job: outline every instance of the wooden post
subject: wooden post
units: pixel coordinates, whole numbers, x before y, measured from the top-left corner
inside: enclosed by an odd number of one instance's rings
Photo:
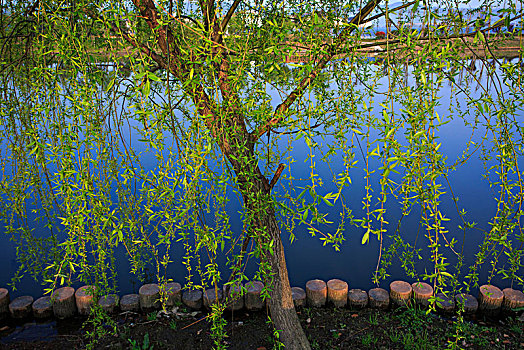
[[[123,311],[128,311],[137,312],[140,308],[140,298],[138,294],[127,294],[122,297],[120,301],[120,309]]]
[[[34,300],[32,296],[21,296],[14,299],[9,305],[9,311],[12,318],[17,319],[23,319],[29,317],[32,313],[32,305]]]
[[[393,304],[399,307],[403,307],[408,305],[410,301],[412,293],[412,288],[410,284],[404,281],[393,281],[390,285],[390,297]]]
[[[438,310],[443,313],[446,314],[452,314],[454,310],[455,306],[455,302],[454,299],[450,298],[444,294],[442,293],[437,293],[435,297],[437,298],[436,305]]]
[[[171,307],[175,305],[176,304],[180,304],[181,302],[181,287],[180,283],[176,282],[171,282],[166,284],[166,291],[167,295],[166,306]]]
[[[367,292],[361,289],[351,289],[348,293],[348,303],[350,308],[353,309],[361,309],[365,308],[368,304],[368,300],[369,300]]]
[[[261,296],[261,293],[264,287],[263,283],[259,281],[251,281],[246,284],[245,305],[247,310],[252,311],[257,311],[263,309],[264,305],[264,301]]]
[[[71,317],[76,313],[75,293],[75,289],[71,287],[62,287],[54,291],[51,297],[53,304],[53,312],[55,316],[60,319],[63,319]]]
[[[455,296],[455,301],[457,306],[463,304],[464,306],[464,313],[467,314],[475,314],[478,308],[478,302],[476,298],[472,295],[463,293]]]
[[[292,287],[292,297],[294,304],[295,308],[303,307],[306,306],[306,293],[303,288],[297,287]]]
[[[226,309],[230,311],[236,311],[241,310],[244,306],[244,299],[242,295],[242,289],[243,285],[241,284],[233,284],[229,285],[229,294],[226,294],[226,290],[228,286],[225,285],[223,288],[224,293],[225,301],[227,305]]]
[[[94,299],[95,287],[91,285],[87,285],[79,288],[75,293],[75,299],[78,312],[81,315],[89,315],[91,308],[94,303]]]
[[[413,295],[415,303],[415,304],[419,305],[423,307],[428,307],[430,303],[429,300],[433,295],[433,288],[428,284],[424,282],[416,282],[412,284]]]
[[[0,288],[0,320],[4,318],[9,315],[9,310],[10,298],[8,290],[4,288]]]
[[[100,298],[98,304],[106,313],[110,314],[114,313],[119,304],[119,296],[115,294],[110,294]]]
[[[53,313],[53,309],[51,299],[52,298],[48,295],[49,296],[43,296],[36,300],[32,305],[32,310],[33,316],[37,319],[43,319],[52,317]]]
[[[337,307],[341,308],[346,306],[347,302],[348,284],[344,281],[337,279],[332,279],[327,282],[327,301]]]
[[[159,308],[160,304],[159,299],[160,301],[160,290],[158,284],[151,283],[153,284],[146,284],[140,287],[139,292],[140,305],[141,309],[145,312],[150,312],[155,310]]]
[[[503,292],[497,287],[492,285],[484,285],[480,287],[479,294],[479,310],[485,313],[490,316],[496,316],[499,312],[503,302],[504,296]]]
[[[524,293],[521,291],[510,288],[506,288],[503,290],[504,298],[502,306],[503,310],[507,312],[514,312],[515,309],[522,308],[524,307]]]
[[[369,304],[371,308],[382,309],[388,309],[390,302],[389,294],[385,289],[379,288],[374,288],[370,290],[368,294],[369,298]]]
[[[325,282],[319,279],[314,279],[316,280],[311,280],[306,283],[306,297],[308,305],[314,307],[321,307],[325,305],[327,297],[327,287]]]
[[[223,299],[223,294],[222,289],[218,288],[215,293],[215,288],[211,288],[204,291],[203,296],[203,303],[204,307],[208,310],[211,310],[211,306],[219,301],[221,302]],[[218,300],[217,298],[218,295]]]
[[[185,290],[182,295],[182,302],[187,306],[192,309],[196,310],[200,310],[202,307],[202,291],[200,290]]]

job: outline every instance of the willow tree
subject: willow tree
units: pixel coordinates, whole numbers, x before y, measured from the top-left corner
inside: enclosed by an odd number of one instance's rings
[[[340,1],[312,2],[217,1],[177,2],[162,0],[105,1],[98,4],[87,1],[38,1],[31,3],[2,1],[2,131],[3,149],[2,212],[11,236],[20,242],[19,259],[24,269],[40,273],[51,286],[79,281],[112,287],[114,248],[124,244],[135,272],[140,274],[149,260],[155,263],[158,280],[165,282],[163,271],[172,263],[171,247],[184,246],[188,288],[242,282],[246,257],[255,257],[260,264],[255,277],[265,282],[272,321],[286,349],[310,348],[294,309],[282,241],[282,226],[293,240],[296,225],[305,225],[310,233],[339,250],[347,222],[363,229],[362,243],[375,236],[381,243],[381,256],[374,279],[383,279],[390,257],[402,248],[411,249],[397,230],[386,221],[385,204],[390,197],[401,199],[404,216],[418,205],[434,271],[421,275],[438,287],[461,284],[448,272],[445,249],[457,254],[457,270],[461,268],[462,256],[447,233],[439,205],[449,174],[479,149],[467,142],[461,159],[449,163],[439,149],[438,129],[451,120],[461,117],[474,133],[480,123],[485,131],[480,146],[501,193],[497,212],[468,276],[470,283],[477,283],[479,266],[491,256],[508,255],[502,273],[522,284],[520,275],[523,237],[513,233],[520,229],[522,189],[519,167],[523,131],[516,117],[522,105],[522,66],[506,61],[495,67],[486,60],[498,60],[493,52],[508,39],[522,38],[521,28],[489,37],[489,31],[523,23],[515,3],[495,14],[486,3],[466,12],[447,3],[445,12],[438,1],[412,1],[391,9],[387,1],[373,0],[366,4]],[[363,217],[354,217],[345,200],[358,153],[363,153],[366,182]],[[290,156],[294,143],[304,144],[311,170],[306,176],[293,174]],[[477,78],[466,62],[472,58],[481,62],[489,77],[479,97],[464,81]],[[446,82],[467,101],[449,100],[449,116],[435,112],[442,99],[438,92]],[[242,229],[233,229],[226,203],[236,194],[241,204]],[[365,40],[363,34],[365,24],[384,20],[390,34]],[[337,153],[344,165],[327,179],[320,177],[317,162],[328,163]],[[337,226],[320,210],[324,204],[341,209]],[[49,234],[35,234],[31,210],[46,224]],[[223,304],[216,304],[212,315],[219,337]],[[231,274],[224,278],[219,267],[220,256],[225,253]],[[398,235],[394,245],[382,244],[388,226]],[[465,232],[475,226],[461,213],[461,230]],[[334,184],[335,192],[322,190],[326,179]],[[373,104],[379,93],[385,96],[378,109]],[[356,89],[355,82],[364,83],[365,89]],[[379,54],[374,63],[365,57]],[[202,283],[193,279],[195,269]],[[522,55],[522,41],[516,50]]]

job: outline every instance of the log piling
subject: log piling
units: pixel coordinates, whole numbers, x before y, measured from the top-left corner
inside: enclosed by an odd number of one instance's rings
[[[428,307],[430,303],[429,299],[433,296],[433,287],[428,284],[424,282],[416,282],[411,285],[413,292],[413,297],[415,304],[424,307]]]
[[[53,307],[51,299],[52,298],[48,295],[49,296],[43,296],[37,299],[32,305],[32,313],[34,318],[37,319],[44,319],[49,318],[53,316]]]
[[[312,307],[321,307],[325,305],[327,298],[327,286],[324,281],[319,279],[314,279],[316,280],[311,280],[306,283],[306,296],[307,304]]]
[[[245,306],[247,310],[252,311],[256,311],[260,310],[264,308],[264,301],[261,296],[261,293],[264,287],[263,283],[259,281],[251,281],[246,284],[246,293],[244,299]]]
[[[367,307],[369,299],[368,296],[367,292],[361,289],[352,289],[348,291],[348,304],[351,309],[358,310]]]
[[[291,288],[292,292],[292,297],[294,304],[295,308],[304,307],[306,306],[306,293],[303,288],[297,287],[293,287]]]
[[[504,293],[497,287],[492,285],[482,285],[479,290],[479,310],[490,316],[495,316],[499,314],[503,301],[504,297]]]
[[[75,295],[75,300],[77,309],[79,314],[84,316],[89,315],[91,308],[94,303],[95,287],[91,285],[87,285],[81,287],[76,290]]]
[[[12,318],[17,319],[24,319],[29,317],[32,313],[32,305],[34,300],[32,296],[20,296],[11,301],[9,305],[9,311]]]
[[[390,298],[389,294],[385,289],[381,288],[372,288],[368,293],[369,301],[369,305],[371,308],[380,309],[384,309],[382,310],[388,309],[388,308],[390,304]]]
[[[59,319],[63,319],[68,318],[74,316],[77,310],[76,308],[75,295],[75,289],[71,287],[62,287],[54,291],[51,297],[53,305],[53,312],[55,316]]]
[[[412,294],[412,288],[410,284],[404,281],[394,281],[390,283],[390,297],[392,304],[398,307],[402,307],[407,306],[410,302]]]
[[[154,283],[145,284],[140,287],[139,292],[140,305],[141,309],[145,312],[151,312],[160,308],[160,292],[159,285]]]
[[[120,302],[120,307],[121,311],[125,311],[138,312],[140,308],[140,298],[138,294],[128,294],[121,297]]]
[[[336,307],[341,308],[345,307],[347,304],[348,284],[340,279],[332,279],[327,282],[327,302]]]
[[[185,305],[194,310],[199,310],[202,308],[203,298],[203,294],[201,290],[185,290],[182,295],[182,301]]]

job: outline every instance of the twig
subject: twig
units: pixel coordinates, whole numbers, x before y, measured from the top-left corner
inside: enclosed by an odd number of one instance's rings
[[[269,185],[270,189],[272,189],[280,177],[281,174],[285,167],[285,165],[281,163],[280,163]]]

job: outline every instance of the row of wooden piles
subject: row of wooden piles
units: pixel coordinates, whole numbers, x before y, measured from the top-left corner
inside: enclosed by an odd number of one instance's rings
[[[387,309],[392,306],[401,307],[410,304],[428,308],[433,299],[438,311],[451,314],[460,306],[466,314],[481,312],[490,316],[498,316],[501,312],[512,313],[524,307],[524,292],[510,288],[501,289],[492,285],[480,286],[478,299],[469,294],[460,294],[453,296],[440,293],[434,294],[433,288],[429,284],[422,282],[409,283],[404,281],[395,281],[390,284],[389,292],[382,288],[374,288],[368,291],[360,289],[348,289],[348,283],[338,279],[330,279],[327,283],[319,279],[306,282],[305,290],[299,287],[292,287],[293,299],[296,307],[319,307],[329,305],[341,308],[361,309],[367,307],[379,309]],[[141,287],[138,294],[128,294],[121,297],[115,294],[106,295],[98,299],[97,304],[109,314],[117,311],[150,312],[161,308],[160,301],[163,295],[166,307],[170,308],[181,303],[193,310],[208,309],[219,300],[226,303],[228,310],[235,311],[245,308],[250,311],[262,310],[266,305],[261,295],[264,286],[260,281],[252,281],[243,286],[235,285],[220,289],[194,290],[183,290],[178,282],[167,283],[163,288],[156,284],[146,284]],[[54,317],[62,319],[74,316],[75,314],[88,315],[95,302],[94,286],[83,286],[76,290],[70,286],[57,289],[51,296],[44,296],[34,301],[32,296],[22,296],[10,301],[8,289],[0,288],[0,319],[10,316],[15,319],[24,319],[33,317],[39,319]],[[245,292],[241,293],[244,286]]]

